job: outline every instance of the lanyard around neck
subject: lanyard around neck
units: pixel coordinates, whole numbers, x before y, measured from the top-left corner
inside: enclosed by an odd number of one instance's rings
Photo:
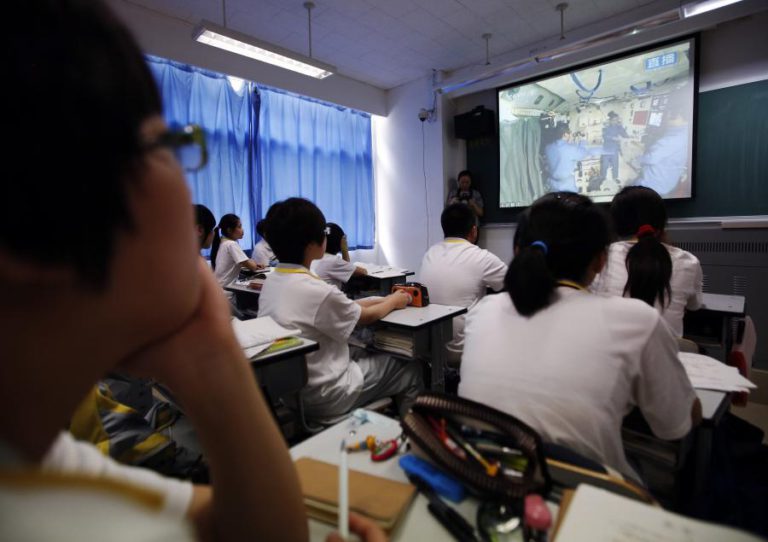
[[[583,286],[573,281],[565,279],[557,280],[557,285],[584,291],[589,291]]]
[[[313,278],[321,280],[320,278],[307,270],[303,268],[294,268],[276,267],[274,271],[278,273],[289,274],[304,274],[308,275]]]

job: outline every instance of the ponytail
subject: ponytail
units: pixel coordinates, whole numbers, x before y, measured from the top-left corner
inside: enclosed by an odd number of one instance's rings
[[[556,298],[554,294],[559,282],[584,283],[590,272],[590,267],[596,256],[605,251],[611,239],[609,223],[603,211],[585,196],[570,192],[555,192],[541,197],[520,216],[514,241],[516,254],[509,266],[505,279],[505,286],[518,313],[528,317],[549,306]]]
[[[220,226],[216,226],[213,230],[214,232],[214,236],[211,247],[210,258],[211,266],[214,271],[216,267],[216,260],[221,241],[220,232]]]
[[[556,286],[556,281],[547,264],[547,245],[542,241],[537,241],[520,249],[510,264],[505,279],[505,285],[516,309],[522,316],[531,316],[549,305]]]
[[[623,293],[629,297],[642,300],[653,307],[657,301],[662,308],[668,304],[671,296],[671,288],[670,283],[672,272],[672,262],[668,251],[659,239],[657,230],[645,223],[637,231],[637,241],[627,254],[626,259],[626,266],[628,277]]]

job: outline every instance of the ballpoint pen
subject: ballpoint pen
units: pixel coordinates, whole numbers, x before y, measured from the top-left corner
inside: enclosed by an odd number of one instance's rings
[[[429,500],[428,509],[431,515],[441,523],[451,534],[454,538],[460,542],[477,542],[475,535],[473,526],[455,510],[441,499],[428,483],[418,477],[410,474],[408,477],[411,483]]]

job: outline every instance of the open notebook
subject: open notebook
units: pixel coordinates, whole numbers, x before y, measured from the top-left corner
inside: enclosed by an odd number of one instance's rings
[[[406,511],[416,492],[415,487],[406,483],[390,480],[350,469],[348,478],[349,484],[349,509],[368,517],[378,523],[380,527],[388,531],[394,528]],[[306,457],[298,459],[295,463],[302,489],[306,510],[310,517],[326,523],[336,524],[338,512],[338,466]]]
[[[239,344],[245,350],[246,356],[251,357],[266,349],[277,339],[286,337],[297,336],[301,332],[297,329],[285,328],[277,323],[269,316],[242,321],[235,318],[232,319],[232,326]]]

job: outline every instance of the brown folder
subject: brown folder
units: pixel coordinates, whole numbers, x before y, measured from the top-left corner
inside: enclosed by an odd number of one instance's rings
[[[375,520],[384,530],[391,530],[398,522],[414,496],[416,491],[415,487],[409,484],[386,479],[350,469],[348,476],[349,484],[349,509]],[[338,466],[309,458],[300,458],[295,463],[301,484],[308,515],[312,518],[328,523],[336,523],[338,510]]]

